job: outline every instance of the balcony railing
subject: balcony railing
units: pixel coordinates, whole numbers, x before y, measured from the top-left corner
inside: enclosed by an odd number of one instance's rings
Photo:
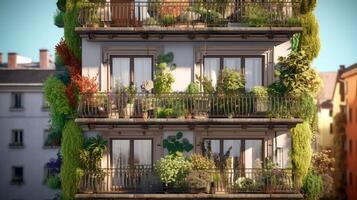
[[[115,1],[107,2],[98,0],[93,2],[81,3],[79,13],[79,21],[82,26],[129,27],[154,26],[172,26],[195,27],[201,28],[209,26],[213,27],[240,26],[300,26],[299,13],[299,3],[289,0],[266,1],[226,0],[219,1],[205,0],[158,0],[136,1],[122,1],[124,2]]]
[[[139,93],[135,94],[119,93],[99,93],[95,94],[81,94],[78,108],[79,118],[111,118],[115,119],[122,118],[184,118],[188,119],[217,118],[237,118],[248,117],[271,118],[285,118],[298,117],[298,113],[301,101],[300,99],[289,97],[272,96],[260,97],[253,95],[244,94],[228,95],[197,93],[193,94],[185,93],[151,94]]]
[[[80,181],[79,188],[79,193],[160,193],[164,192],[175,193],[214,193],[218,192],[231,193],[295,193],[299,192],[297,184],[294,181],[294,176],[291,169],[282,169],[278,168],[272,169],[257,168],[251,169],[228,169],[220,170],[216,169],[201,171],[193,171],[202,178],[204,173],[206,176],[198,188],[192,188],[192,184],[186,180],[181,183],[179,187],[169,188],[165,188],[158,175],[151,166],[137,166],[134,168],[107,168],[95,173],[85,172]]]

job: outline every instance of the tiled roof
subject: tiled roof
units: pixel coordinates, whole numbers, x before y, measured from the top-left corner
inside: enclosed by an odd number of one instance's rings
[[[336,82],[337,72],[320,72],[319,74],[323,82],[323,87],[318,94],[318,101],[320,104],[324,103],[324,102],[332,99],[334,90],[335,82]]]
[[[0,84],[20,84],[39,83],[43,83],[46,79],[47,77],[56,73],[56,69],[46,69],[32,68],[20,69],[18,68],[16,69],[0,68]]]

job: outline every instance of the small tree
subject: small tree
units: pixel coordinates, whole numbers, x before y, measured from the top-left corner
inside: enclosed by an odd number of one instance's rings
[[[224,68],[220,73],[219,79],[217,82],[217,89],[216,89],[218,93],[229,94],[235,94],[244,90],[245,84],[245,78],[242,74],[237,71],[233,69],[228,68]]]
[[[175,80],[171,72],[176,68],[176,64],[172,64],[174,57],[173,53],[169,51],[169,53],[161,55],[159,55],[157,59],[159,61],[156,65],[155,71],[154,86],[155,92],[159,94],[166,93],[168,93],[172,91],[172,84],[173,84]]]

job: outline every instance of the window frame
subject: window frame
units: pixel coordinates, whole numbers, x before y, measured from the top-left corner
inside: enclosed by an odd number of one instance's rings
[[[22,111],[24,108],[24,97],[23,92],[11,92],[11,101],[10,110],[13,111]],[[18,94],[20,98],[20,107],[17,107],[17,103],[16,100]]]
[[[262,167],[264,166],[265,150],[265,146],[264,139],[260,138],[204,138],[202,139],[203,143],[202,146],[202,150],[204,149],[204,145],[206,140],[219,140],[220,144],[220,155],[224,155],[221,153],[224,153],[224,140],[239,140],[241,141],[240,154],[240,161],[242,164],[240,167],[240,169],[245,169],[245,164],[246,166],[245,159],[245,150],[246,144],[245,146],[246,140],[256,140],[261,141],[262,145],[262,153],[261,151],[262,159],[261,157],[262,163]],[[202,151],[202,155],[206,154],[204,153],[206,152]]]
[[[109,80],[109,84],[113,83],[112,82],[113,74],[113,59],[116,58],[129,58],[129,64],[130,62],[129,71],[129,82],[130,84],[134,83],[134,72],[135,74],[134,67],[135,69],[134,63],[134,59],[137,58],[151,58],[151,78],[153,82],[155,70],[154,67],[154,56],[152,55],[111,55],[110,58],[110,71],[109,76],[110,74]],[[109,88],[111,89],[115,86],[111,85],[110,86]]]
[[[12,129],[11,132],[11,140],[9,144],[10,149],[11,148],[15,148],[17,147],[19,148],[24,147],[24,130],[22,129]],[[16,141],[14,140],[20,140],[20,142]]]
[[[13,184],[20,185],[24,184],[24,167],[22,166],[12,166],[11,169],[11,183]],[[18,177],[18,181],[15,175],[16,171],[17,168],[22,170],[22,175],[19,179]]]
[[[134,141],[137,140],[150,140],[151,142],[151,168],[153,168],[154,164],[154,139],[152,138],[111,138],[110,141],[110,164],[109,166],[113,168],[114,165],[113,160],[113,141],[118,140],[129,140],[129,167],[132,168],[135,166],[134,163]]]
[[[205,69],[205,58],[219,58],[220,60],[220,68],[219,66],[220,71],[224,69],[225,68],[224,63],[224,58],[240,58],[241,64],[240,63],[240,68],[241,68],[240,72],[245,78],[245,59],[248,58],[260,58],[262,59],[261,68],[262,72],[261,79],[261,85],[259,86],[264,86],[264,79],[265,73],[264,69],[265,63],[265,56],[263,55],[217,55],[211,54],[213,55],[207,55],[203,56],[203,62],[202,60],[203,66],[201,71],[201,75],[204,75]],[[217,78],[218,80],[218,77]]]

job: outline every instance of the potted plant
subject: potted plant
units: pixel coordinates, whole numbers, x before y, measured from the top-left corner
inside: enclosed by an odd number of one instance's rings
[[[215,166],[214,161],[205,156],[198,154],[193,154],[187,159],[190,161],[191,165],[191,170],[186,179],[189,186],[189,191],[192,193],[211,193],[211,185],[213,177],[211,173],[215,171]]]
[[[126,107],[124,109],[124,117],[126,118],[130,118],[134,113],[134,104],[136,96],[137,90],[136,86],[134,84],[130,84],[129,86],[124,89],[127,102]]]
[[[266,87],[262,86],[256,86],[252,88],[251,93],[252,93],[254,98],[255,98],[255,111],[258,112],[266,112],[268,109],[268,100],[269,96],[268,94],[268,90]]]

